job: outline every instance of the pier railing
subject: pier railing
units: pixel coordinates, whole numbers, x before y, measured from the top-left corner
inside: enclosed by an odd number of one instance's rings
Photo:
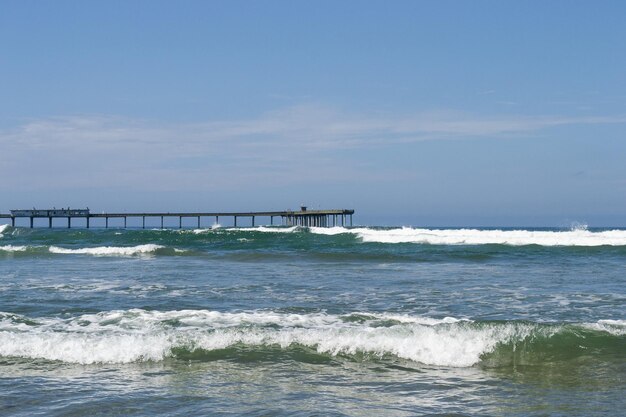
[[[219,224],[220,217],[232,218],[234,227],[238,227],[238,219],[245,218],[251,218],[251,226],[255,226],[258,217],[268,218],[270,226],[278,225],[291,226],[321,227],[344,226],[352,226],[352,217],[355,211],[351,209],[307,210],[305,206],[299,210],[243,212],[131,212],[93,213],[88,209],[53,209],[11,210],[9,214],[0,214],[0,218],[6,218],[11,220],[11,225],[15,227],[17,218],[28,218],[30,228],[34,227],[34,220],[38,218],[48,218],[48,227],[53,228],[53,218],[66,218],[67,228],[72,228],[72,218],[86,218],[86,228],[92,227],[92,219],[104,219],[104,227],[109,229],[109,219],[123,219],[123,226],[115,226],[126,228],[128,218],[141,219],[141,227],[146,228],[146,218],[160,218],[160,228],[164,228],[164,219],[177,218],[179,228],[183,228],[183,218],[197,218],[197,228],[201,227],[202,219],[215,219],[215,224]],[[280,218],[280,223],[275,222],[275,218]]]

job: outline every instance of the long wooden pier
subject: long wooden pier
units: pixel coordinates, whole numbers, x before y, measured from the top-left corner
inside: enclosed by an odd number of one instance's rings
[[[109,219],[123,219],[123,226],[115,226],[127,228],[127,219],[132,218],[141,219],[141,227],[146,228],[146,218],[160,218],[160,228],[164,228],[164,219],[177,218],[179,228],[183,228],[183,218],[196,218],[196,227],[201,228],[202,219],[214,219],[215,224],[219,224],[220,217],[232,218],[234,227],[238,227],[238,219],[249,218],[252,228],[257,224],[257,218],[264,218],[269,220],[269,225],[320,227],[345,226],[352,226],[352,217],[355,211],[351,209],[309,210],[303,206],[297,211],[288,210],[284,211],[234,212],[161,212],[93,213],[88,209],[40,209],[10,210],[9,214],[0,214],[0,218],[6,218],[11,220],[11,226],[15,228],[17,219],[24,218],[29,220],[28,227],[33,228],[35,224],[34,220],[40,218],[48,218],[48,228],[53,228],[53,219],[61,218],[65,220],[67,228],[72,228],[72,218],[85,218],[86,229],[93,225],[92,219],[104,219],[104,224],[99,227],[109,228]],[[280,222],[276,224],[274,218],[280,218]]]

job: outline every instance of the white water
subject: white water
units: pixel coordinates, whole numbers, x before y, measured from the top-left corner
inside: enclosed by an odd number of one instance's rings
[[[364,242],[391,243],[413,243],[437,245],[470,245],[499,244],[516,246],[529,245],[554,246],[599,246],[603,245],[616,246],[626,246],[626,230],[615,230],[596,232],[580,229],[564,231],[495,230],[465,229],[434,229],[414,228],[382,229],[334,227],[330,228],[310,228],[312,233],[325,235],[354,234]]]
[[[0,246],[0,251],[9,252],[21,252],[25,251],[30,247],[28,246],[21,246],[7,245],[3,245],[5,246]]]
[[[192,233],[197,234],[208,233],[217,230],[222,229],[222,227],[219,223],[215,223],[209,228],[205,228],[195,229],[191,230]],[[184,233],[188,233],[189,231],[184,230],[180,230],[179,232]]]
[[[432,229],[407,227],[391,229],[373,229],[364,227],[358,228],[331,227],[327,228],[317,227],[304,228],[299,226],[287,227],[271,227],[260,226],[244,228],[228,228],[223,230],[245,232],[286,233],[295,233],[308,230],[312,233],[322,235],[353,234],[363,242],[388,243],[409,243],[439,245],[473,245],[498,244],[516,246],[532,245],[549,246],[626,246],[626,230],[614,230],[595,232],[583,228],[561,231],[502,230],[466,229]],[[215,229],[196,229],[191,232],[197,234],[211,232]]]
[[[465,367],[478,363],[482,354],[492,351],[498,344],[521,340],[538,329],[534,326],[517,324],[472,326],[471,322],[449,318],[441,319],[381,314],[356,313],[341,316],[326,314],[288,314],[264,311],[237,313],[226,313],[204,310],[191,310],[160,312],[134,309],[122,311],[113,311],[67,319],[55,318],[30,319],[10,313],[0,313],[0,356],[38,358],[83,364],[102,363],[126,363],[140,361],[159,361],[171,355],[174,348],[214,350],[227,348],[236,344],[251,346],[279,346],[283,349],[295,344],[307,346],[323,353],[334,355],[359,353],[376,356],[390,355],[430,365]]]
[[[237,228],[230,228],[226,230],[235,231],[247,231],[271,233],[292,233],[302,229],[298,226],[286,227],[275,227],[257,226],[259,227]]]
[[[151,254],[164,247],[164,246],[153,244],[146,244],[130,247],[119,247],[107,246],[88,248],[79,248],[75,249],[63,248],[55,246],[49,246],[49,252],[57,254],[86,254],[98,256],[128,256],[146,254]]]
[[[626,320],[600,320],[596,323],[591,323],[584,326],[593,330],[598,330],[607,332],[613,335],[618,336],[626,335]]]

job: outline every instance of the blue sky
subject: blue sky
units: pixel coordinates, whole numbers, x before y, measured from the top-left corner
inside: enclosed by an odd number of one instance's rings
[[[195,1],[0,1],[0,211],[23,207],[88,206],[95,210],[258,210],[295,208],[303,203],[315,208],[355,208],[357,224],[515,226],[566,226],[575,223],[626,227],[626,24],[626,3],[619,1],[339,1]]]

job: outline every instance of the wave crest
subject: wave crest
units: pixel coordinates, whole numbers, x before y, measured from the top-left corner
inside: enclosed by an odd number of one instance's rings
[[[0,356],[44,359],[84,364],[101,363],[124,363],[142,361],[159,361],[167,358],[188,357],[200,352],[200,356],[238,347],[257,350],[278,349],[289,351],[303,347],[323,356],[382,359],[397,358],[435,366],[466,367],[482,363],[488,366],[505,366],[528,345],[528,358],[539,351],[539,357],[554,346],[571,353],[583,345],[614,336],[606,332],[594,333],[594,337],[578,336],[583,328],[579,326],[572,330],[566,325],[545,325],[517,322],[475,322],[452,318],[436,319],[384,313],[355,313],[344,315],[334,315],[322,313],[296,314],[267,311],[228,313],[204,310],[191,310],[160,312],[134,309],[86,315],[68,319],[54,318],[31,318],[0,312]],[[623,341],[611,341],[619,350]]]
[[[389,229],[352,228],[335,227],[331,228],[315,228],[310,228],[312,233],[327,235],[334,235],[347,233],[354,234],[364,242],[389,243],[410,243],[440,245],[475,245],[494,244],[516,246],[532,245],[549,246],[626,246],[626,230],[590,231],[585,228],[580,228],[564,231],[501,230],[465,229],[443,229],[405,228]]]
[[[4,235],[4,232],[12,226],[5,224],[4,225],[0,225],[0,237],[1,239]]]
[[[131,247],[123,247],[105,246],[89,248],[79,248],[73,249],[54,246],[49,246],[49,252],[57,254],[85,254],[99,256],[127,256],[153,254],[159,250],[164,248],[164,246],[153,244],[145,244]]]
[[[0,246],[0,252],[23,252],[27,251],[30,247],[25,245],[3,245],[5,246]]]

